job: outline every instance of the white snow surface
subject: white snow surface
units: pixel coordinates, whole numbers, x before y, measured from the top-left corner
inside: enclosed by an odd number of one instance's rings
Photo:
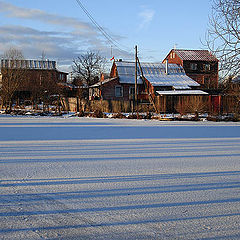
[[[220,239],[240,239],[240,123],[180,122],[165,122],[142,120],[130,120],[75,118],[45,118],[0,116],[0,239],[105,239]]]

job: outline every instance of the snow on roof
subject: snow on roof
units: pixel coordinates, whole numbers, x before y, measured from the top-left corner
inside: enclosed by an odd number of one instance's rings
[[[240,83],[240,75],[236,75],[238,76],[233,77],[232,82],[235,83]]]
[[[187,76],[184,70],[180,65],[174,64],[168,64],[168,74],[166,74],[166,65],[163,63],[141,63],[142,70],[143,72],[143,76],[154,86],[174,86],[179,89],[180,88],[188,88],[191,86],[200,86],[199,84]],[[119,62],[115,62],[117,69],[120,83],[124,83],[135,84],[135,62],[127,62],[121,61]],[[142,84],[140,69],[138,67],[138,84]]]
[[[116,61],[115,63],[117,67],[118,74],[120,83],[136,84],[135,83],[135,64],[134,62]],[[140,77],[140,71],[138,68],[138,78],[137,83],[139,84],[143,84],[142,79]]]
[[[113,80],[117,78],[109,78],[102,81],[99,81],[99,82],[95,84],[90,86],[90,88],[98,87]]]
[[[156,91],[157,94],[162,95],[207,95],[209,94],[205,92],[200,90],[174,90],[170,91]]]
[[[187,50],[175,49],[174,51],[182,60],[197,61],[218,61],[218,59],[211,53],[207,50]]]
[[[52,61],[46,60],[47,61],[39,60],[16,60],[2,59],[0,62],[0,68],[5,68],[9,67],[14,68],[18,68],[35,69],[43,69],[52,70],[56,70],[56,61]]]

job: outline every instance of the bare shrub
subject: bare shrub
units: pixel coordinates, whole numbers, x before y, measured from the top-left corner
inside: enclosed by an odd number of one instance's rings
[[[189,99],[188,106],[188,110],[186,110],[190,113],[194,113],[195,114],[195,118],[198,119],[199,115],[199,113],[203,113],[207,111],[207,106],[205,102],[203,100],[202,96],[196,96],[194,97]]]
[[[78,114],[78,117],[84,117],[85,115],[85,114],[83,110],[80,110]]]
[[[120,113],[113,114],[113,117],[112,118],[124,119],[127,118],[125,115],[119,112]]]
[[[181,116],[186,115],[189,111],[189,104],[186,98],[180,98],[175,109],[176,109],[176,110]]]
[[[129,114],[128,119],[138,119],[138,118],[137,114]]]
[[[101,118],[105,117],[104,116],[104,113],[99,109],[97,109],[97,111],[96,109],[92,115],[92,117]]]

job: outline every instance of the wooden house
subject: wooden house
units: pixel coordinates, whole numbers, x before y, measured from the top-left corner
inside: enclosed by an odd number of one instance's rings
[[[187,76],[182,66],[177,64],[168,64],[166,60],[166,63],[144,63],[138,64],[137,73],[138,102],[151,102],[158,95],[176,95],[180,94],[185,95],[203,95],[207,93],[196,89],[201,85]],[[119,61],[114,61],[109,78],[105,79],[101,78],[101,81],[91,86],[89,92],[90,100],[96,99],[111,100],[120,100],[125,101],[134,99],[135,89],[135,63],[126,61],[118,60]]]
[[[163,63],[165,63],[167,59],[169,63],[173,63],[181,65],[184,68],[186,75],[197,82],[201,85],[201,89],[208,90],[210,90],[217,89],[218,85],[218,64],[219,62],[217,58],[207,50],[188,50],[176,49],[172,49],[168,54],[163,61]]]
[[[23,98],[27,98],[33,94],[33,92],[37,92],[41,89],[46,90],[51,90],[54,94],[54,89],[56,88],[58,83],[67,83],[67,75],[69,74],[58,70],[56,66],[56,62],[47,60],[46,61],[38,60],[16,60],[2,59],[0,62],[0,71],[2,75],[0,85],[1,88],[4,83],[4,78],[8,78],[9,74],[16,72],[21,75],[21,82],[17,88],[15,94],[19,97]]]

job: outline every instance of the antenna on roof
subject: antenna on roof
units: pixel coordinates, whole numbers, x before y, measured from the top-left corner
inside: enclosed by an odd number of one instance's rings
[[[174,50],[176,50],[178,44],[175,43],[174,46]]]
[[[45,51],[43,49],[41,56],[41,60],[44,61],[45,61],[46,55]]]

